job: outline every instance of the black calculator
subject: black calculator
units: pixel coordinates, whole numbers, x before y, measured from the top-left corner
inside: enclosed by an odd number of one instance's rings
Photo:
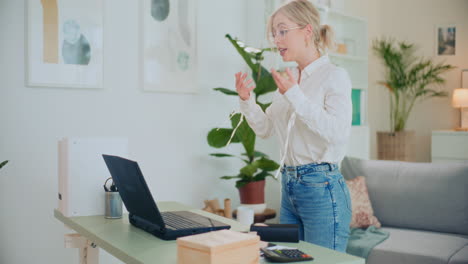
[[[273,262],[280,262],[284,263],[287,262],[291,262],[304,261],[313,260],[313,257],[297,249],[275,249],[261,248],[261,250],[264,254],[264,256],[268,261]]]

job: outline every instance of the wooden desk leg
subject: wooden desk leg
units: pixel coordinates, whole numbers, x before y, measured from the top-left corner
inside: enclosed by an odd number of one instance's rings
[[[79,248],[79,259],[80,257],[79,264],[99,264],[99,248],[95,244],[79,234],[76,233],[72,234],[64,234],[65,240],[65,248]]]
[[[98,264],[99,260],[99,249],[95,244],[88,240],[87,241],[86,247],[78,249],[80,250],[79,256],[80,258],[80,264]]]

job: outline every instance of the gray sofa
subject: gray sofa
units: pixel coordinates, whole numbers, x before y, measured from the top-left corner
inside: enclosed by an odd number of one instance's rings
[[[406,263],[417,264],[437,264],[441,263],[458,264],[468,264],[468,163],[416,163],[392,161],[364,160],[346,157],[341,164],[341,170],[346,180],[359,176],[365,176],[371,202],[376,216],[382,224],[382,228],[390,233],[389,238],[374,248],[368,256],[367,263],[374,264]]]

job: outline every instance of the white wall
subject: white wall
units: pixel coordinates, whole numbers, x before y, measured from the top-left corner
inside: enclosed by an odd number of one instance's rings
[[[234,207],[238,202],[238,194],[233,182],[220,180],[218,176],[235,174],[241,165],[228,159],[223,160],[209,157],[209,153],[217,151],[206,144],[206,136],[209,130],[218,125],[229,124],[227,117],[231,110],[237,107],[237,99],[212,91],[214,87],[234,88],[234,73],[245,68],[244,62],[224,36],[226,32],[245,39],[246,26],[243,17],[246,6],[245,1],[226,1],[206,0],[200,1],[198,23],[199,85],[201,92],[196,95],[153,93],[142,92],[138,84],[138,14],[137,1],[105,0],[105,88],[101,90],[91,90],[25,87],[25,32],[24,1],[10,0],[0,0],[0,111],[1,115],[0,160],[9,159],[10,163],[0,171],[0,263],[10,264],[35,263],[78,263],[77,250],[63,248],[63,226],[53,216],[53,210],[57,205],[57,139],[66,136],[90,137],[99,136],[128,136],[130,156],[139,162],[156,200],[174,200],[201,208],[205,199],[216,197],[233,199]],[[100,263],[112,263],[116,261],[111,258],[106,258]],[[238,147],[232,147],[232,153],[239,153]]]
[[[439,0],[384,1],[366,0],[346,0],[347,12],[367,18],[369,25],[369,47],[371,47],[372,41],[375,37],[390,36],[413,43],[420,47],[418,54],[433,59],[437,62],[443,61],[458,67],[458,68],[444,75],[447,81],[442,90],[449,92],[449,97],[443,98],[434,98],[415,105],[407,123],[407,129],[416,131],[416,161],[424,162],[430,162],[431,145],[431,130],[452,129],[459,124],[459,110],[452,108],[450,103],[452,91],[460,86],[461,78],[461,69],[468,69],[468,19],[466,15],[468,11],[468,1],[462,0],[443,1]],[[386,131],[390,130],[389,121],[389,95],[385,89],[377,85],[377,81],[382,80],[383,74],[383,68],[380,61],[369,51],[369,123],[371,130],[371,158],[377,158],[376,149],[376,131]],[[456,56],[435,56],[435,27],[439,24],[457,24]]]

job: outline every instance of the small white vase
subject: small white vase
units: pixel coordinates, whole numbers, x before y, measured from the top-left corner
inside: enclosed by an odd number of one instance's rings
[[[255,214],[260,214],[264,212],[266,208],[266,203],[262,203],[264,204],[240,204],[241,206],[248,207],[253,209]]]

